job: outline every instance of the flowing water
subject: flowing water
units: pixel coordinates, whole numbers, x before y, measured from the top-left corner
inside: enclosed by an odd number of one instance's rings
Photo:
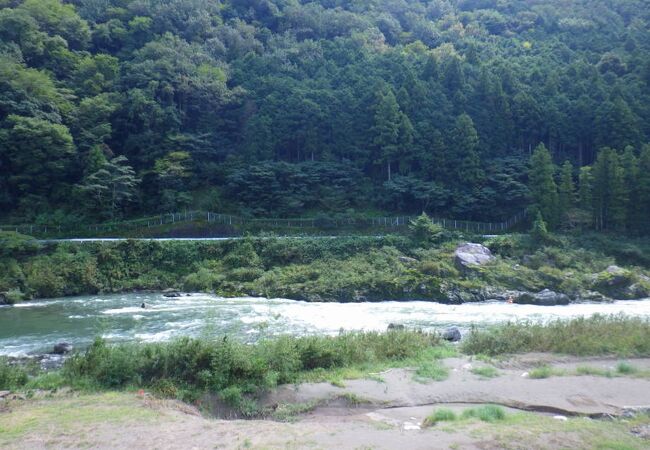
[[[263,337],[281,334],[335,334],[342,330],[385,330],[390,322],[431,331],[455,324],[465,330],[473,324],[480,326],[512,320],[544,321],[558,318],[562,319],[595,314],[624,314],[650,318],[650,299],[634,301],[617,301],[613,303],[585,303],[547,307],[490,302],[453,305],[419,301],[367,303],[310,303],[279,299],[251,298],[223,298],[206,294],[194,294],[177,298],[166,298],[160,294],[124,294],[74,297],[20,303],[12,307],[0,307],[0,355],[20,356],[51,351],[54,344],[63,341],[71,343],[78,348],[88,344],[99,335],[113,342],[136,341],[154,342],[167,340],[180,336],[213,336],[229,335],[251,342]],[[140,307],[143,302],[147,304],[146,309]]]

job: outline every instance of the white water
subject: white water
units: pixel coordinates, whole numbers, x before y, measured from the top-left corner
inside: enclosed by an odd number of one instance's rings
[[[166,298],[159,294],[127,294],[54,299],[22,303],[12,307],[0,307],[0,354],[17,356],[38,352],[48,352],[56,342],[66,341],[78,346],[88,345],[97,335],[112,341],[132,341],[159,342],[182,336],[215,336],[230,335],[249,342],[265,337],[282,334],[336,334],[343,330],[385,330],[391,322],[430,331],[453,325],[466,329],[473,325],[482,326],[516,320],[544,321],[602,314],[623,314],[650,318],[650,299],[635,301],[618,301],[611,303],[585,303],[548,307],[491,302],[450,305],[422,301],[365,303],[309,303],[282,299],[242,298],[227,299],[207,294],[197,294],[176,298]],[[141,302],[147,302],[147,308],[140,308]]]

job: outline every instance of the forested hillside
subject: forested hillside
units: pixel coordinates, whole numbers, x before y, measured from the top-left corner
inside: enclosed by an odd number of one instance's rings
[[[259,216],[293,216],[313,211],[345,212],[374,209],[482,220],[502,219],[536,202],[550,227],[575,224],[642,231],[650,216],[650,27],[650,8],[646,0],[226,0],[0,0],[0,221],[94,221],[194,207]]]

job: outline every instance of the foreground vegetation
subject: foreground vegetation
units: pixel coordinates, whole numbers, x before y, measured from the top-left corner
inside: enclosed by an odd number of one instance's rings
[[[455,354],[437,335],[407,330],[399,330],[383,333],[348,333],[333,337],[300,337],[284,336],[261,341],[254,345],[247,345],[226,337],[214,339],[196,339],[184,338],[165,343],[111,345],[99,338],[87,349],[70,357],[60,371],[42,372],[37,368],[0,361],[0,388],[27,391],[35,389],[56,389],[66,385],[81,390],[147,389],[160,396],[196,401],[206,393],[213,394],[244,417],[270,413],[259,408],[255,400],[261,394],[281,384],[309,381],[329,381],[339,386],[345,378],[371,377],[388,367],[414,367],[414,381],[424,382],[439,381],[446,379],[447,369],[436,361]],[[630,356],[650,356],[650,321],[620,316],[605,317],[595,316],[588,319],[577,319],[543,325],[523,324],[507,324],[487,330],[472,330],[459,349],[468,354],[497,355],[526,352],[552,352],[586,356],[615,354]],[[617,368],[617,375],[634,375],[635,367],[622,362]],[[553,376],[549,367],[546,373],[539,369],[537,378]],[[587,374],[583,368],[577,374]]]
[[[521,322],[517,323],[508,323],[483,330],[474,330],[464,339],[462,347],[464,352],[471,354],[499,355],[508,353],[541,352],[560,353],[580,356],[617,354],[627,356],[643,356],[650,355],[650,321],[646,319],[621,316],[604,316],[596,315],[590,318],[579,318],[568,321],[557,320],[546,324]]]
[[[614,244],[607,235],[525,235],[507,235],[487,238],[444,231],[423,220],[414,226],[404,235],[285,239],[271,236],[249,237],[241,240],[200,242],[192,241],[168,242],[133,241],[93,243],[59,243],[41,244],[25,236],[8,233],[0,233],[0,291],[6,302],[11,303],[22,299],[171,288],[189,291],[213,292],[225,296],[250,295],[312,301],[365,301],[419,299],[456,303],[508,297],[508,291],[536,292],[546,288],[567,294],[571,299],[605,300],[609,298],[641,298],[650,296],[650,240],[617,238]],[[468,270],[455,264],[454,251],[458,245],[469,240],[486,244],[496,257],[486,265]]]
[[[368,422],[354,423],[354,417],[346,417],[339,423],[333,418],[328,419],[327,428],[313,421],[296,423],[260,423],[256,421],[231,423],[211,421],[181,412],[189,410],[174,402],[140,397],[131,393],[103,392],[78,395],[55,395],[49,398],[11,403],[11,414],[0,414],[0,446],[11,448],[32,447],[35,440],[49,447],[124,447],[136,441],[138,446],[150,448],[160,443],[163,435],[165,447],[184,448],[190,440],[196,448],[211,448],[215,446],[262,449],[313,446],[314,440],[325,434],[334,435],[333,430],[346,429],[359,436],[358,441],[364,441],[370,432],[376,441],[395,439],[395,434],[399,432],[405,448],[411,448],[409,437],[423,434],[434,442],[450,442],[449,448],[464,448],[469,440],[483,446],[487,442],[498,448],[548,448],[549,444],[561,440],[563,446],[570,448],[586,448],[598,450],[647,450],[647,441],[638,433],[650,424],[650,416],[640,414],[634,418],[599,420],[589,420],[583,417],[568,417],[566,421],[558,421],[551,416],[526,412],[504,411],[497,407],[481,408],[438,409],[430,413],[435,422],[426,421],[427,428],[417,433],[405,433],[391,425],[380,423],[369,430]],[[352,447],[347,439],[338,446],[342,448]]]
[[[244,415],[260,414],[253,397],[278,385],[307,379],[316,380],[327,378],[326,372],[344,368],[364,370],[416,363],[425,357],[430,358],[445,354],[444,347],[436,351],[442,344],[436,335],[410,331],[394,331],[386,333],[353,333],[330,337],[295,337],[287,336],[261,341],[254,345],[248,345],[225,337],[215,340],[183,338],[169,343],[110,345],[98,338],[89,348],[67,360],[62,371],[43,374],[36,368],[16,366],[0,360],[0,389],[13,389],[54,388],[67,385],[82,389],[120,389],[145,387],[162,396],[194,401],[206,392],[217,394],[220,399]]]

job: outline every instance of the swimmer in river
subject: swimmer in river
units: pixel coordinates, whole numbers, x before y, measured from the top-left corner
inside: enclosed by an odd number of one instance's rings
[[[143,309],[147,308],[146,307],[146,303],[144,302],[143,301],[140,307]]]

